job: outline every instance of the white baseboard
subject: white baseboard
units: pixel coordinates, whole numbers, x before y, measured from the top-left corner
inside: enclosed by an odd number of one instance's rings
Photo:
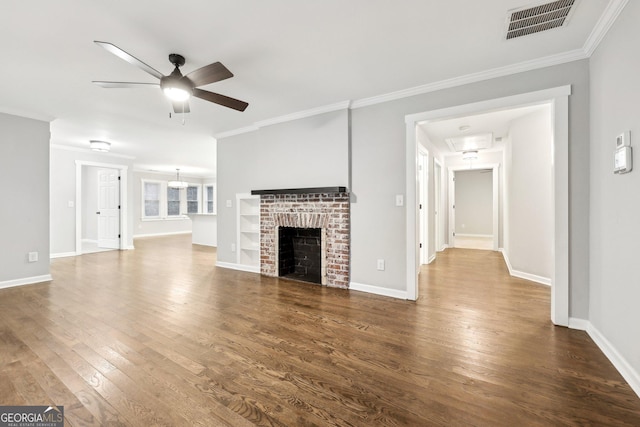
[[[98,240],[94,239],[84,239],[80,240],[84,243],[87,243],[98,244]]]
[[[60,253],[50,254],[50,259],[60,258],[77,256],[78,254],[75,252],[63,252],[65,253]]]
[[[122,250],[133,250],[135,249],[134,245],[124,245],[122,248]]]
[[[358,291],[400,299],[407,300],[407,292],[403,290],[392,289],[358,283],[354,282],[350,282],[349,289],[351,290]]]
[[[509,271],[510,275],[519,278],[539,283],[547,286],[551,286],[551,279],[546,277],[540,276],[533,274],[519,271],[513,269],[508,256],[506,252],[503,248],[498,249],[502,254]]]
[[[437,251],[443,251],[449,248],[448,244],[443,244],[439,250]]]
[[[260,267],[258,266],[250,266],[234,263],[223,262],[217,261],[216,263],[216,267],[220,267],[225,268],[242,271],[256,273],[260,273]]]
[[[636,394],[640,397],[640,373],[634,370],[632,366],[627,361],[617,350],[604,336],[601,332],[596,329],[590,322],[584,320],[587,324],[586,331],[592,339],[631,387]]]
[[[429,264],[436,260],[436,255],[435,253],[430,256],[432,257],[429,257],[427,264]]]
[[[0,289],[31,284],[39,283],[53,280],[51,274],[45,274],[47,275],[36,276],[6,281],[0,282]]]
[[[480,238],[493,238],[493,235],[479,234],[467,234],[457,233],[456,232],[455,237],[461,237]]]
[[[136,238],[153,237],[166,236],[179,235],[186,234],[190,234],[193,232],[191,231],[181,231],[179,232],[173,232],[159,233],[141,234],[137,234],[133,236],[134,240]]]
[[[571,329],[579,330],[583,331],[587,331],[591,323],[587,320],[578,318],[573,318],[569,317],[569,323],[568,327]]]

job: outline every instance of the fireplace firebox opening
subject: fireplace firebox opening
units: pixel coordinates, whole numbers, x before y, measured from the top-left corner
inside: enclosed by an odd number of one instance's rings
[[[322,284],[322,262],[321,258],[322,250],[322,246],[321,228],[278,227],[278,276],[318,284]]]

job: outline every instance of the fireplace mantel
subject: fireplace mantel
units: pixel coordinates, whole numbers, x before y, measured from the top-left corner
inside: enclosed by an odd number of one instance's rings
[[[320,187],[304,188],[282,189],[251,190],[251,195],[260,195],[283,194],[321,194],[344,193],[348,193],[347,188],[338,186],[333,186],[331,187]]]

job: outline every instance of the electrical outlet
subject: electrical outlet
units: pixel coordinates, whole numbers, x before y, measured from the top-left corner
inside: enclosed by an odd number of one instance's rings
[[[38,252],[29,252],[28,255],[28,261],[31,262],[37,262],[38,260]]]
[[[385,269],[385,260],[383,259],[378,259],[377,262],[377,270],[382,271],[386,270]]]
[[[404,199],[402,194],[399,194],[395,196],[395,202],[396,206],[400,207],[404,205]]]
[[[234,252],[236,251],[236,245],[237,244],[233,243],[231,245],[231,251]]]

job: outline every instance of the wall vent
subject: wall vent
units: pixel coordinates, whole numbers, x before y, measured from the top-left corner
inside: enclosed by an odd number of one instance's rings
[[[532,34],[564,26],[567,24],[575,5],[578,0],[561,0],[530,7],[515,9],[508,12],[507,20],[506,37],[507,40]]]

